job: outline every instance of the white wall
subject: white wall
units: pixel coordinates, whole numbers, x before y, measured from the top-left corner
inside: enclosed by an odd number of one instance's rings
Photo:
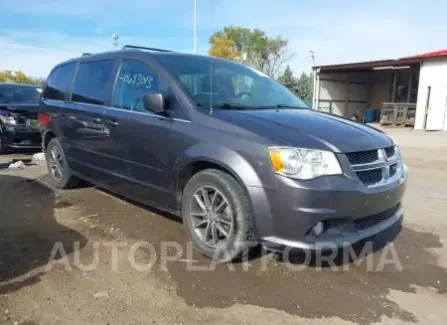
[[[324,80],[320,80],[319,97],[319,108],[325,111],[329,112],[329,102],[325,102],[325,100],[334,100],[338,102],[333,102],[332,106],[333,114],[342,115],[344,107],[344,103],[337,101],[343,101],[344,101],[345,87],[344,83]],[[322,75],[322,76],[326,77],[326,75]]]
[[[435,87],[441,87],[447,85],[447,59],[443,58],[436,59],[428,60],[422,62],[420,71],[418,91],[416,114],[415,123],[415,129],[423,129],[424,125],[425,111],[427,98],[428,86]],[[444,130],[447,130],[447,121],[444,119]]]
[[[317,86],[318,106],[321,111],[329,112],[329,100],[335,101],[332,104],[332,113],[338,115],[343,115],[345,106],[345,81],[348,81],[348,104],[347,117],[351,117],[358,109],[367,109],[369,98],[369,88],[367,84],[371,76],[367,73],[361,73],[351,72],[346,74],[344,73],[329,73],[321,72],[317,78]],[[364,84],[356,84],[351,82],[366,83]],[[359,101],[365,101],[365,103],[359,103]]]

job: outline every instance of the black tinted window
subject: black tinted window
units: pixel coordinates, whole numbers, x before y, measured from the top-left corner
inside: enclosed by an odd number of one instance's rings
[[[113,61],[98,61],[92,62],[80,63],[73,88],[72,97],[72,101],[81,102],[99,105],[104,105],[108,88],[109,82],[112,76],[113,68]]]
[[[76,63],[72,63],[63,65],[56,68],[51,74],[48,79],[47,84],[44,91],[43,98],[58,100],[64,100],[64,96],[70,88],[73,78],[74,73],[76,68]]]
[[[123,60],[117,80],[115,90],[113,102],[113,106],[119,108],[138,110],[148,112],[144,109],[143,100],[143,95],[155,92],[163,92],[166,96],[166,88],[158,76],[148,65],[143,62],[135,60]]]
[[[25,86],[17,85],[0,85],[0,104],[5,103],[37,103],[40,97],[41,89],[40,87]]]

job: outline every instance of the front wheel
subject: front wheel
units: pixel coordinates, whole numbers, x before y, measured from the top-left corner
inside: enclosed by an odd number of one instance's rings
[[[251,219],[251,210],[246,192],[239,182],[230,175],[222,171],[213,169],[208,169],[198,173],[191,178],[185,188],[182,199],[182,216],[186,232],[193,243],[194,247],[204,255],[210,258],[223,262],[239,259],[247,254],[252,247],[256,246]]]

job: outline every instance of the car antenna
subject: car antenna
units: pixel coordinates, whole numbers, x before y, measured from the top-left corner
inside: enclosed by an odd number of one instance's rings
[[[209,113],[211,117],[213,114],[213,61],[214,60],[210,59],[210,109]]]

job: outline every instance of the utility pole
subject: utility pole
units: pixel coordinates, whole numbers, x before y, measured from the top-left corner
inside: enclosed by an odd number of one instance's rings
[[[193,48],[194,54],[197,54],[197,0],[193,0],[193,28],[194,32],[193,39]],[[195,74],[193,77],[194,90],[194,94],[198,93],[197,92],[197,79]]]
[[[310,53],[312,61],[313,85],[313,89],[312,94],[313,92],[312,101],[312,107],[314,110],[318,110],[318,101],[316,97],[320,95],[318,94],[317,93],[317,72],[315,66],[315,53],[311,48]]]
[[[197,0],[194,0],[194,34],[194,53],[197,54]]]
[[[315,52],[312,50],[310,50],[310,53],[312,61],[312,67],[316,66],[315,65]]]
[[[116,49],[118,46],[119,35],[115,33],[113,35],[112,33],[113,44],[115,47]]]

